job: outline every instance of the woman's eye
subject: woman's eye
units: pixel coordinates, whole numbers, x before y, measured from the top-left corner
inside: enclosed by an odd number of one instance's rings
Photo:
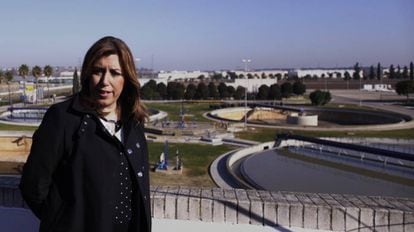
[[[122,73],[116,70],[110,70],[111,75],[114,76],[118,76],[122,75]]]
[[[92,74],[99,75],[103,73],[105,71],[101,68],[93,68],[92,70]]]

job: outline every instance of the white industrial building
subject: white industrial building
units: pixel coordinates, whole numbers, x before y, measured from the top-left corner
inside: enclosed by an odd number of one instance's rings
[[[234,72],[239,78],[242,74],[243,75],[245,79],[249,74],[253,76],[255,78],[262,78],[262,74],[266,76],[266,78],[270,78],[272,75],[275,79],[278,75],[279,76],[282,78],[283,78],[287,77],[288,73],[288,71],[286,70],[264,70],[262,71],[234,71]],[[227,72],[223,72],[222,75],[225,76],[227,75]]]
[[[277,83],[277,79],[272,79],[266,78],[268,79],[234,79],[234,82],[226,82],[227,87],[228,86],[232,86],[235,88],[239,87],[237,86],[247,87],[247,91],[250,92],[258,92],[259,87],[262,85],[266,85],[270,87],[272,84],[276,84]]]
[[[352,78],[354,73],[354,69],[295,69],[289,72],[289,77],[296,76],[300,78],[303,78],[307,76],[320,78],[324,77],[325,78],[343,78],[345,77],[345,73],[348,72]],[[360,72],[361,78],[363,74],[363,73],[362,69]]]
[[[194,71],[173,71],[169,72],[161,71],[158,74],[158,79],[165,79],[168,81],[195,79],[201,76],[204,76],[205,78],[209,77],[209,73],[208,72]]]

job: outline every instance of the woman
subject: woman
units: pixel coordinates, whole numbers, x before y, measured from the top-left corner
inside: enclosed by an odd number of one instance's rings
[[[140,88],[132,54],[127,46],[122,40],[112,37],[104,37],[95,43],[87,52],[82,67],[81,81],[82,91],[68,100],[50,107],[37,131],[33,134],[33,144],[27,161],[24,167],[20,185],[22,196],[36,216],[41,220],[40,231],[137,231],[144,232],[151,231],[151,222],[147,146],[143,130],[143,124],[146,117],[145,109],[140,100]]]

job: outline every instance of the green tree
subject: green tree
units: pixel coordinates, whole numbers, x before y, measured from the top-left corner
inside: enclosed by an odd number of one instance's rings
[[[217,88],[219,93],[219,95],[221,99],[225,99],[230,97],[230,95],[228,91],[228,89],[225,83],[223,82],[221,82],[218,86]]]
[[[168,100],[169,99],[177,100],[179,99],[183,99],[185,90],[185,88],[183,84],[176,82],[169,82],[167,85]]]
[[[410,80],[414,80],[414,66],[413,62],[410,62],[410,71],[409,72]]]
[[[49,98],[50,93],[49,95],[49,79],[53,74],[53,69],[50,65],[46,65],[43,69],[43,72],[46,77],[47,91],[47,95]]]
[[[13,73],[10,71],[6,71],[4,75],[5,78],[7,82],[9,82],[13,80]]]
[[[190,100],[194,99],[197,89],[197,87],[193,84],[191,83],[188,85],[187,86],[184,96],[185,99]]]
[[[377,70],[376,74],[377,80],[381,80],[382,78],[382,68],[380,63],[378,63],[377,66]]]
[[[198,80],[203,81],[205,78],[205,76],[203,75],[201,75],[197,77]]]
[[[144,99],[150,99],[148,100],[159,99],[160,97],[160,95],[157,90],[157,85],[155,81],[156,80],[149,80],[141,89],[141,97]]]
[[[371,65],[370,67],[369,76],[370,81],[371,80],[375,79],[375,70],[373,65]]]
[[[208,85],[208,87],[209,97],[213,99],[218,99],[219,95],[219,93],[217,89],[217,86],[212,82],[211,81]]]
[[[282,97],[280,86],[277,84],[273,84],[270,86],[269,95],[269,99],[274,100],[280,100]]]
[[[401,69],[400,65],[397,65],[397,69],[396,74],[395,74],[397,79],[400,79],[402,77],[401,73]]]
[[[141,98],[143,99],[150,100],[154,99],[154,95],[155,95],[154,91],[149,85],[145,84],[146,85],[142,86],[140,90],[141,94]]]
[[[42,75],[42,71],[41,67],[36,65],[36,67],[35,65],[32,69],[32,75],[34,76],[35,80],[35,88],[37,92],[38,84],[38,78]]]
[[[395,69],[393,65],[391,63],[389,70],[388,78],[391,79],[392,79],[396,78],[395,71]]]
[[[244,99],[246,92],[246,88],[242,87],[243,86],[238,86],[236,89],[236,91],[234,95],[234,99],[239,100]]]
[[[293,88],[291,83],[289,82],[285,82],[281,85],[281,89],[282,97],[287,98],[288,98],[292,95],[293,91]]]
[[[13,77],[13,73],[10,71],[6,71],[4,74],[4,78],[6,79],[8,87],[8,91],[9,101],[10,106],[12,106],[12,100],[11,96],[10,83],[12,81]]]
[[[269,95],[270,88],[266,85],[261,85],[258,90],[259,90],[256,97],[257,97],[258,100],[267,100]]]
[[[25,64],[22,64],[18,69],[19,77],[20,75],[23,79],[23,100],[24,106],[26,103],[26,77],[28,76],[29,72],[29,66]]]
[[[167,86],[163,83],[161,82],[157,84],[157,91],[159,94],[161,99],[167,99],[168,95],[167,90]]]
[[[36,65],[36,67],[35,65],[32,69],[32,74],[35,78],[35,82],[37,85],[38,81],[38,78],[42,75],[42,71],[41,67]]]
[[[409,78],[408,67],[406,66],[404,66],[402,74],[402,78],[407,79]]]
[[[148,81],[145,85],[146,85],[151,89],[154,91],[157,91],[157,85],[155,80],[152,79]]]
[[[202,82],[200,82],[197,86],[197,90],[195,95],[195,99],[207,99],[209,95],[209,90],[207,86],[207,85]]]
[[[302,81],[296,80],[298,81],[295,81],[292,88],[292,92],[297,95],[303,95],[306,91],[306,86]]]
[[[336,78],[341,79],[342,77],[342,73],[340,72],[336,72]]]
[[[227,72],[227,74],[230,78],[231,79],[233,80],[238,78],[238,77],[235,72],[229,72],[231,71]]]
[[[223,79],[223,75],[220,73],[214,73],[212,77],[212,79],[218,81]]]
[[[282,74],[281,73],[277,73],[276,75],[275,73],[275,76],[278,81],[282,79]]]
[[[349,80],[351,79],[350,73],[347,71],[345,71],[344,76],[344,80],[348,81]]]
[[[354,65],[354,69],[353,78],[354,80],[358,80],[362,77],[360,75],[361,67],[360,69],[359,64],[358,62]]]
[[[182,98],[184,98],[185,86],[181,83],[177,83],[176,86],[175,90],[173,92],[173,96],[172,96],[174,100],[184,99]]]
[[[228,97],[230,98],[234,98],[234,97],[236,90],[234,87],[229,85],[228,87],[227,85],[227,89]]]
[[[173,98],[174,93],[174,89],[176,88],[177,83],[175,82],[168,82],[167,85],[167,97],[168,95],[167,99],[172,100]]]
[[[412,80],[405,80],[397,83],[395,87],[396,89],[397,94],[401,95],[405,95],[407,98],[407,104],[409,101],[409,94],[410,94],[414,93],[414,81]]]
[[[72,91],[73,95],[77,94],[81,89],[81,85],[80,80],[78,74],[78,72],[76,66],[74,71],[73,78],[73,82]]]
[[[3,71],[1,69],[0,71],[0,83],[2,83],[4,78],[5,78],[5,75]]]
[[[319,106],[324,105],[330,102],[331,98],[331,95],[329,91],[314,90],[309,96],[310,99],[313,106],[314,105]]]

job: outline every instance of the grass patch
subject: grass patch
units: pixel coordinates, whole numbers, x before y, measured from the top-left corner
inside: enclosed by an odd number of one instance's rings
[[[39,127],[35,126],[26,126],[12,125],[0,123],[0,131],[34,131]]]
[[[207,119],[202,116],[202,114],[206,112],[212,110],[209,108],[210,104],[211,103],[184,103],[183,105],[186,112],[186,114],[192,115],[194,116],[188,117],[187,116],[187,120],[199,122],[209,122],[211,121]],[[177,121],[180,119],[179,116],[181,108],[181,103],[145,103],[148,108],[158,109],[159,110],[164,111],[168,113],[168,118],[173,121]]]
[[[182,160],[184,169],[182,174],[168,174],[151,172],[150,175],[151,185],[185,186],[216,187],[210,176],[208,170],[209,166],[212,162],[215,159],[222,154],[234,149],[236,148],[226,145],[214,146],[202,144],[188,144],[168,143],[169,151],[169,155],[168,160],[169,168],[174,168],[176,161],[176,150],[178,149],[180,154],[182,155]],[[158,163],[160,154],[164,149],[164,143],[149,143],[149,155],[150,165],[154,166]]]
[[[262,128],[255,128],[253,131],[251,128],[247,131],[245,131],[236,133],[236,136],[243,139],[251,140],[261,142],[273,141],[277,133],[291,133],[299,135],[315,137],[351,137],[362,138],[360,137],[369,138],[389,138],[410,139],[414,139],[414,129],[406,129],[387,131],[356,131],[352,132],[338,131],[311,131],[289,130],[280,129]]]

